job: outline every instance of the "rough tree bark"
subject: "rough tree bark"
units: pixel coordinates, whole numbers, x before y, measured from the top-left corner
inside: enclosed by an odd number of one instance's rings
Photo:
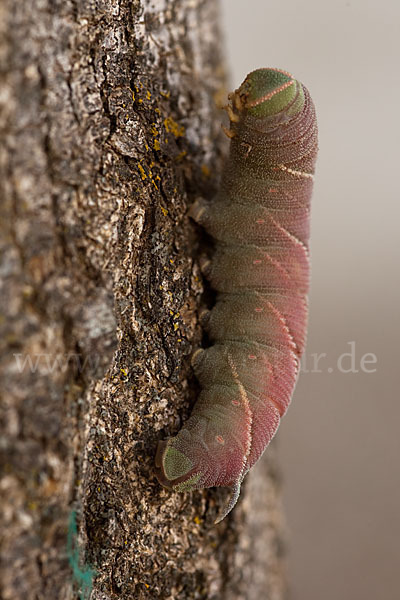
[[[159,598],[282,599],[284,591],[280,498],[272,448],[248,478],[238,507],[218,526],[212,525],[224,496],[223,489],[176,495],[161,489],[152,472],[157,440],[177,432],[198,392],[190,368],[190,352],[202,342],[196,311],[205,302],[197,258],[206,243],[186,215],[187,206],[197,194],[212,195],[224,148],[215,101],[226,96],[216,0],[3,0],[1,7],[1,130],[1,257],[2,455],[5,466],[1,482],[2,544],[1,597],[7,600],[84,598],[105,599]],[[75,540],[75,518],[79,534]]]

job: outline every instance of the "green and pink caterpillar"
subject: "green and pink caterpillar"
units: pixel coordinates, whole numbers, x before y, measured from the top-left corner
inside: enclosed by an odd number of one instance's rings
[[[239,88],[229,96],[230,103],[227,107],[231,127],[227,133],[231,139],[230,153],[223,170],[221,188],[211,203],[200,199],[192,206],[190,214],[215,239],[215,253],[204,273],[217,293],[217,303],[202,321],[214,345],[193,355],[193,367],[202,389],[189,419],[175,437],[159,442],[156,459],[156,473],[161,484],[173,490],[182,491],[215,486],[230,486],[233,492],[217,523],[228,514],[237,501],[244,476],[259,458],[273,437],[291,400],[305,343],[307,320],[307,296],[309,285],[309,230],[310,204],[317,151],[317,126],[314,106],[307,89],[287,72],[276,69],[259,69],[249,74]]]

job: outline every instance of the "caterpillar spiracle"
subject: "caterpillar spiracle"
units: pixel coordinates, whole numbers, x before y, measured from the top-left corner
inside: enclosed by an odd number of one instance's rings
[[[243,479],[271,441],[288,406],[294,389],[305,344],[308,308],[307,297],[309,285],[309,232],[310,204],[317,151],[317,126],[314,106],[308,90],[288,73],[279,69],[265,68],[251,72],[239,88],[229,96],[227,110],[230,120],[230,152],[223,170],[220,190],[212,201],[196,200],[189,213],[215,240],[215,251],[205,273],[217,295],[216,303],[205,319],[204,326],[213,345],[194,354],[192,364],[202,390],[190,417],[176,436],[159,442],[156,459],[156,473],[161,485],[174,490],[182,491],[215,486],[228,486],[232,488],[231,496],[216,522],[221,521],[236,504]]]

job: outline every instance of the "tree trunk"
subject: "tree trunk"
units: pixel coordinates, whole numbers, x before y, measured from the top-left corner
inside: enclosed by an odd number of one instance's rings
[[[1,597],[8,600],[92,598],[97,599],[282,599],[284,591],[279,483],[271,450],[247,478],[239,505],[219,526],[213,524],[226,492],[220,489],[181,494],[163,491],[152,472],[157,441],[175,433],[189,413],[198,391],[190,367],[190,353],[202,343],[197,311],[205,301],[197,259],[207,242],[185,213],[195,195],[212,195],[226,145],[219,127],[221,117],[214,104],[226,94],[216,0],[3,0],[0,10],[1,42],[1,187],[1,258],[2,454],[4,469],[1,485],[2,540]]]

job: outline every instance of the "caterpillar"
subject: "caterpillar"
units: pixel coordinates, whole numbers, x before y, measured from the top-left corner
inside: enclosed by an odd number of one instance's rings
[[[229,486],[232,492],[216,523],[222,520],[236,504],[243,479],[271,441],[290,402],[299,371],[300,360],[305,345],[308,308],[309,268],[309,232],[310,204],[318,145],[315,109],[308,90],[284,70],[263,67],[250,73],[239,88],[228,96],[230,151],[223,170],[219,192],[211,203],[199,198],[188,212],[215,240],[213,259],[203,264],[203,270],[217,294],[215,306],[201,319],[213,345],[193,353],[192,364],[202,390],[190,417],[176,436],[159,442],[156,457],[156,475],[161,485],[180,492],[216,486]]]

